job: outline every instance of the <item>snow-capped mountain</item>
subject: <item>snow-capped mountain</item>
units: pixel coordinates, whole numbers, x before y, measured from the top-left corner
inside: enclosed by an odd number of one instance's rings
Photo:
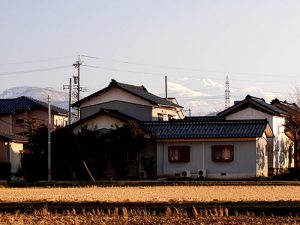
[[[66,109],[68,108],[68,94],[62,91],[56,90],[53,88],[47,88],[35,87],[26,86],[22,87],[16,87],[10,88],[0,93],[0,99],[16,98],[17,97],[24,96],[28,96],[41,101],[46,102],[47,102],[47,99],[49,95],[51,99],[51,103],[56,106]]]

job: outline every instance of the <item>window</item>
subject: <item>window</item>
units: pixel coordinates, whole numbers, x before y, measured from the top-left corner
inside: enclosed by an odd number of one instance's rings
[[[158,121],[163,121],[163,114],[158,113],[157,115],[158,117]]]
[[[216,146],[212,146],[212,160],[218,162],[228,162],[233,161],[234,157],[234,149],[232,145],[214,145]]]
[[[24,119],[16,119],[16,125],[20,125],[24,124]]]
[[[189,162],[190,160],[190,147],[188,146],[170,146],[168,149],[168,154],[169,162]]]

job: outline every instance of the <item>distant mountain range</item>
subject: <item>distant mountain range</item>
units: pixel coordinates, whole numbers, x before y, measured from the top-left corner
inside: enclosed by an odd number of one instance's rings
[[[0,99],[17,98],[15,97],[26,96],[31,97],[38,100],[45,102],[47,102],[47,99],[49,95],[51,99],[51,103],[56,106],[66,109],[68,108],[68,94],[62,91],[56,90],[52,88],[45,88],[37,87],[26,86],[22,87],[16,87],[10,88],[0,93]]]

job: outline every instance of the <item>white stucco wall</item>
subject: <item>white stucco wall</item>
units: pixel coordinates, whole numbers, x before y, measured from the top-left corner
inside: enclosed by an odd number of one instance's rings
[[[23,151],[23,144],[19,143],[10,142],[10,157],[11,169],[11,173],[16,173],[21,166],[21,156],[20,152]]]
[[[74,128],[74,132],[77,133],[81,128],[82,127],[86,126],[90,129],[102,129],[104,128],[109,129],[116,128],[116,126],[121,127],[125,123],[117,119],[104,114],[103,114],[96,117],[85,122]]]
[[[276,174],[278,170],[285,169],[294,166],[294,162],[290,163],[289,160],[288,149],[292,142],[285,134],[284,131],[285,118],[271,115],[257,110],[252,108],[247,108],[240,111],[227,116],[226,119],[230,120],[249,119],[267,119],[273,131],[274,138],[272,143],[271,141],[269,148],[272,153],[268,155],[272,158],[269,158],[269,168],[274,168]]]
[[[109,91],[101,93],[101,94],[83,102],[81,106],[79,107],[85,107],[94,105],[107,102],[118,100],[119,101],[130,102],[135,104],[139,104],[148,106],[152,106],[151,105],[148,101],[141,99],[141,98],[122,90],[118,88],[112,87],[114,88],[109,89]]]
[[[178,108],[179,109],[174,108],[160,107],[154,107],[152,111],[152,119],[153,121],[157,121],[158,119],[158,114],[162,114],[163,115],[163,119],[164,121],[168,121],[168,116],[172,116],[173,119],[183,119],[182,114],[176,110],[181,110]]]
[[[22,143],[8,142],[0,141],[0,162],[10,162],[11,164],[11,173],[16,173],[21,166],[21,156],[20,151],[23,151],[23,145]],[[8,153],[8,149],[9,151],[9,156]],[[4,144],[7,143],[6,145]]]
[[[256,175],[257,177],[264,176],[268,176],[268,163],[267,144],[267,140],[264,134],[264,137],[260,138],[257,138],[256,145]]]
[[[194,172],[204,168],[207,173],[207,178],[214,179],[227,179],[250,178],[257,177],[257,172],[256,163],[257,157],[256,152],[257,140],[253,139],[252,141],[244,141],[240,142],[236,141],[230,142],[225,141],[211,142],[191,141],[173,142],[157,142],[157,173],[159,177],[172,176],[186,170]],[[212,161],[212,145],[234,145],[234,160],[231,162],[216,162]],[[168,146],[190,146],[190,162],[169,162],[168,157]],[[203,162],[203,155],[204,157],[204,165]]]

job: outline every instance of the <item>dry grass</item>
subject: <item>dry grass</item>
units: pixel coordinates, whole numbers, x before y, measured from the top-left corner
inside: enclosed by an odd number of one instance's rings
[[[300,216],[288,216],[284,217],[280,216],[271,216],[257,217],[251,214],[247,215],[242,215],[230,216],[226,215],[226,209],[206,210],[203,211],[194,209],[192,215],[189,215],[184,211],[176,209],[171,210],[169,207],[164,213],[157,214],[155,211],[151,213],[145,210],[128,210],[125,208],[120,209],[116,208],[116,209],[104,213],[103,211],[95,210],[88,212],[83,211],[77,214],[74,210],[60,214],[56,213],[52,213],[46,210],[35,211],[35,212],[31,214],[13,213],[15,214],[4,213],[0,213],[0,224],[12,224],[16,225],[29,224],[87,224],[152,224],[300,224]]]
[[[57,202],[61,201],[66,202],[94,202],[98,201],[105,202],[187,202],[233,201],[300,201],[300,186],[166,186],[162,187],[97,187],[75,188],[0,188],[0,202],[31,202],[50,201]]]

